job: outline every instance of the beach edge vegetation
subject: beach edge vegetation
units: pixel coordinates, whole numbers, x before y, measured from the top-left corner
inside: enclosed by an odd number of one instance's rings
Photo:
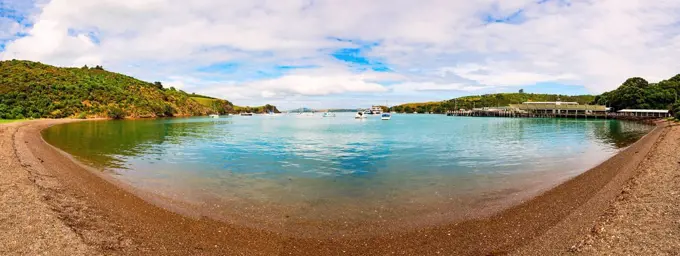
[[[159,82],[149,83],[129,76],[107,71],[101,66],[76,68],[72,67],[57,67],[36,62],[20,60],[0,61],[0,119],[75,118],[110,118],[114,119],[133,118],[147,118],[185,116],[201,116],[211,114],[237,113],[237,107],[227,100],[187,93],[172,87],[166,88]],[[246,109],[256,113],[264,113],[268,110],[279,112],[274,105]],[[208,104],[196,100],[210,98]]]

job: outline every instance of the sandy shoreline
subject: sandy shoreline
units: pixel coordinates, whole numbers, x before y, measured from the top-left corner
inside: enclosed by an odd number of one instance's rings
[[[661,143],[660,137],[677,136],[676,128],[659,127],[625,150],[598,166],[533,199],[484,219],[466,221],[397,233],[387,233],[376,230],[374,237],[357,239],[344,238],[312,239],[286,236],[271,232],[238,226],[203,218],[191,218],[162,209],[87,170],[44,142],[39,134],[41,130],[51,125],[73,120],[39,120],[27,122],[0,125],[0,172],[2,197],[0,203],[0,220],[15,219],[8,226],[4,220],[0,226],[0,254],[32,254],[53,250],[70,254],[118,254],[231,255],[235,254],[254,255],[290,254],[295,255],[377,255],[389,254],[410,255],[475,255],[512,253],[522,255],[551,255],[578,251],[586,245],[596,249],[597,242],[583,243],[591,234],[592,227],[599,222],[626,185],[654,155],[650,151],[674,152],[676,144]],[[30,208],[45,216],[43,221],[35,221],[21,213],[23,208]]]

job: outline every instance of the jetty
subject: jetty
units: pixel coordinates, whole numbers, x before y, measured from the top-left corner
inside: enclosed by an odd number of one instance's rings
[[[558,101],[554,102],[525,102],[521,104],[511,104],[506,107],[492,107],[474,108],[470,110],[463,109],[446,111],[446,116],[494,117],[531,118],[573,118],[614,119],[637,120],[655,119],[669,117],[671,116],[668,110],[643,109],[626,109],[613,112],[608,107],[601,105],[581,105],[576,102],[563,102]]]

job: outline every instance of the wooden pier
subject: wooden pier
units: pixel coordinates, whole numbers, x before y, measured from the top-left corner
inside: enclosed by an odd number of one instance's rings
[[[562,118],[585,119],[607,119],[630,120],[642,120],[659,119],[659,117],[645,116],[632,116],[615,113],[600,113],[602,112],[587,113],[576,111],[571,112],[553,113],[545,112],[541,113],[537,113],[513,111],[497,111],[475,110],[459,110],[457,111],[447,111],[445,115],[450,116],[480,117],[497,117],[520,118]]]

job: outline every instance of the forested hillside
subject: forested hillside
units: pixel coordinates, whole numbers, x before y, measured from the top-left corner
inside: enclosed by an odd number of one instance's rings
[[[71,117],[84,118],[89,117],[134,118],[205,115],[217,112],[225,113],[233,110],[226,107],[232,105],[227,101],[214,99],[220,106],[214,107],[205,106],[192,99],[190,95],[174,88],[164,88],[160,82],[148,83],[128,76],[106,71],[102,67],[62,68],[29,61],[0,61],[0,119],[45,118],[58,118]]]
[[[267,113],[270,111],[276,113],[281,113],[275,106],[267,104],[263,106],[258,106],[254,107],[246,106],[245,107],[233,105],[231,102],[206,96],[193,94],[191,98],[203,105],[209,107],[214,110],[219,111],[220,114],[229,113],[238,113],[242,112],[255,113]]]
[[[671,111],[677,119],[680,119],[680,103],[678,100],[680,97],[680,73],[672,78],[655,83],[650,83],[644,79],[639,77],[630,78],[615,90],[604,93],[596,97],[595,101],[597,104],[606,105],[616,110],[627,109],[667,109]]]
[[[680,94],[680,75],[677,75],[667,80],[664,80],[658,83],[648,83],[645,79],[637,77],[631,78],[627,80],[615,90],[604,93],[596,97],[595,103],[608,106],[618,110],[623,109],[672,109],[672,105],[677,102]]]
[[[573,101],[582,104],[592,103],[596,96],[588,95],[571,96],[551,94],[517,93],[499,93],[497,94],[491,94],[461,97],[449,100],[438,102],[414,103],[408,103],[392,107],[392,111],[412,113],[413,112],[423,113],[428,112],[439,113],[443,113],[448,110],[461,109],[471,109],[475,107],[488,107],[507,106],[510,104],[516,104],[529,101],[537,102],[546,101],[555,101],[559,99],[562,101]]]

